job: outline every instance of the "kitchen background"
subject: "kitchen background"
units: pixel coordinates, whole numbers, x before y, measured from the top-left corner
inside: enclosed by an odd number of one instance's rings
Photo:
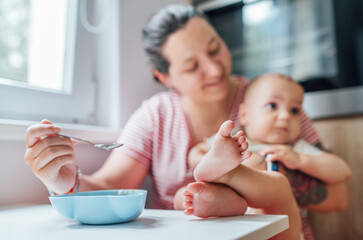
[[[234,71],[251,77],[261,71],[280,70],[294,75],[297,80],[304,81],[314,109],[308,109],[312,105],[306,105],[306,110],[312,117],[326,147],[346,160],[353,170],[353,176],[348,185],[350,196],[349,206],[345,211],[336,213],[310,213],[309,217],[312,222],[316,239],[363,239],[363,112],[362,69],[363,44],[362,39],[362,8],[363,2],[359,0],[333,0],[235,1],[225,0],[236,7],[234,18],[229,13],[223,17],[220,13],[229,9],[220,8],[208,14],[217,16],[215,23],[218,30],[223,31],[217,24],[225,24],[225,16],[230,16],[228,26],[235,31],[224,34],[234,37],[224,40],[229,44],[234,57],[245,56],[234,61]],[[76,64],[82,64],[84,71],[78,74],[84,78],[89,79],[93,77],[107,85],[113,86],[113,90],[109,92],[108,97],[118,99],[117,103],[106,105],[107,97],[97,104],[98,112],[93,116],[100,120],[102,126],[90,127],[72,124],[61,124],[67,133],[97,141],[114,141],[118,135],[118,130],[123,125],[131,113],[140,105],[141,101],[164,89],[152,80],[141,45],[141,30],[150,15],[166,3],[193,2],[200,7],[220,1],[156,0],[151,1],[133,0],[112,0],[116,7],[113,11],[114,23],[102,34],[91,36],[77,20],[78,37],[97,49],[94,55],[80,57],[76,55]],[[26,121],[13,121],[10,117],[2,116],[0,111],[0,207],[13,207],[17,205],[48,203],[48,194],[45,188],[33,174],[23,160],[25,148],[25,132],[28,125],[33,123],[31,118]],[[84,173],[91,173],[99,167],[107,157],[108,152],[91,148],[80,143],[76,148],[77,159]],[[242,15],[241,6],[249,6],[251,10],[254,5],[261,4],[260,11],[275,9],[274,15],[270,15],[271,19],[263,21],[263,16],[243,28]],[[336,23],[334,6],[345,11],[359,11],[360,14],[340,15],[344,32],[337,35],[337,28]],[[90,74],[93,58],[100,60],[103,64],[111,66],[111,70],[95,67],[96,71]],[[252,32],[259,32],[264,36],[258,44],[249,44],[253,39],[253,35],[246,35],[242,29]],[[303,10],[313,6],[320,7],[324,14],[314,11]],[[340,99],[344,93],[355,97],[351,100]],[[97,91],[109,91],[104,85],[98,85]],[[2,104],[11,104],[4,96],[0,94]],[[293,42],[301,44],[293,52],[291,47]],[[329,95],[329,99],[316,102],[319,97]],[[319,16],[319,25],[313,22],[314,17]],[[320,110],[314,108],[319,104],[324,107]],[[269,56],[268,61],[261,61],[265,56]],[[293,18],[295,25],[287,24]],[[311,35],[303,35],[304,31],[308,31]],[[148,187],[150,182],[146,181],[144,187]],[[291,14],[293,8],[296,15]],[[352,106],[351,110],[343,111]],[[269,32],[263,30],[271,28]],[[241,42],[245,43],[241,49]],[[334,111],[340,107],[344,109]]]

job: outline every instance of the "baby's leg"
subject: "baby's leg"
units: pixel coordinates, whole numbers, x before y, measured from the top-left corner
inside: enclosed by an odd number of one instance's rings
[[[202,218],[215,217],[231,216],[240,215],[244,214],[247,208],[247,202],[235,192],[227,186],[220,184],[213,184],[201,182],[196,182],[189,184],[184,192],[184,207],[187,209],[183,212],[187,215],[194,215]]]
[[[194,173],[194,177],[197,181],[210,182],[214,181],[238,166],[241,162],[251,156],[251,152],[247,151],[248,145],[242,131],[238,132],[235,137],[231,137],[230,134],[234,127],[234,123],[230,120],[223,123],[220,128],[213,141],[212,146],[210,150],[203,158],[200,162],[195,169]]]

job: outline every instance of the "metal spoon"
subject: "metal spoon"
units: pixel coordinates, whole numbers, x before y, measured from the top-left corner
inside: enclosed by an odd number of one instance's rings
[[[89,144],[95,147],[106,150],[111,150],[122,146],[123,144],[118,143],[106,144],[96,144],[90,141],[83,139],[71,136],[69,136],[61,134],[56,134],[59,136],[70,138],[75,140],[84,142]]]

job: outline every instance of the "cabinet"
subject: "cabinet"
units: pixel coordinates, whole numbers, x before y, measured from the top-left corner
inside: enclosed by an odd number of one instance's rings
[[[309,217],[314,233],[316,240],[323,240],[327,239],[332,240],[350,240],[363,239],[363,152],[363,116],[313,121],[322,139],[324,146],[347,161],[352,170],[353,175],[348,183],[349,199],[349,204],[346,210],[342,212],[325,214],[321,213],[309,213]]]

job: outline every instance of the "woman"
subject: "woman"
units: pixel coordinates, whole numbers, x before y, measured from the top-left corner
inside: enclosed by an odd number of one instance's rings
[[[27,146],[25,160],[31,167],[35,175],[52,191],[58,194],[80,191],[101,189],[138,188],[147,174],[151,172],[155,193],[153,208],[174,209],[182,209],[182,188],[194,180],[186,159],[190,148],[216,132],[224,121],[232,119],[239,128],[237,113],[247,81],[241,77],[231,77],[231,55],[225,44],[211,26],[193,7],[186,5],[171,5],[162,9],[151,18],[143,31],[144,47],[152,65],[154,76],[163,84],[173,90],[157,94],[145,102],[131,117],[121,133],[119,141],[125,144],[122,148],[113,151],[103,166],[95,174],[82,176],[82,181],[77,180],[79,175],[73,153],[72,140],[54,135],[61,130],[45,120],[40,124],[29,127],[27,134]],[[206,188],[205,192],[212,191],[216,192],[220,191],[233,202],[244,202],[243,198],[228,188],[218,185],[218,187]],[[318,137],[310,121],[304,121],[305,133],[310,132],[309,136],[313,136],[313,141],[317,141]],[[214,194],[216,202],[218,205],[218,194]]]
[[[153,206],[159,208],[172,209],[174,196],[177,190],[193,181],[192,172],[187,165],[186,158],[189,150],[192,146],[218,131],[219,127],[225,120],[233,119],[237,120],[238,107],[246,81],[241,77],[231,78],[231,56],[226,46],[211,26],[193,7],[186,5],[171,5],[161,10],[151,18],[143,31],[144,39],[144,47],[152,65],[154,76],[163,84],[174,90],[157,94],[143,103],[141,107],[132,115],[121,133],[119,141],[125,144],[122,148],[113,151],[107,161],[95,174],[89,176],[83,175],[79,191],[112,188],[137,188],[150,170],[152,174],[156,197]],[[51,190],[58,194],[68,193],[74,186],[77,172],[75,160],[73,156],[73,146],[70,139],[54,136],[61,130],[45,120],[39,125],[31,126],[27,132],[27,151],[24,159],[31,165],[33,171],[44,183]]]

